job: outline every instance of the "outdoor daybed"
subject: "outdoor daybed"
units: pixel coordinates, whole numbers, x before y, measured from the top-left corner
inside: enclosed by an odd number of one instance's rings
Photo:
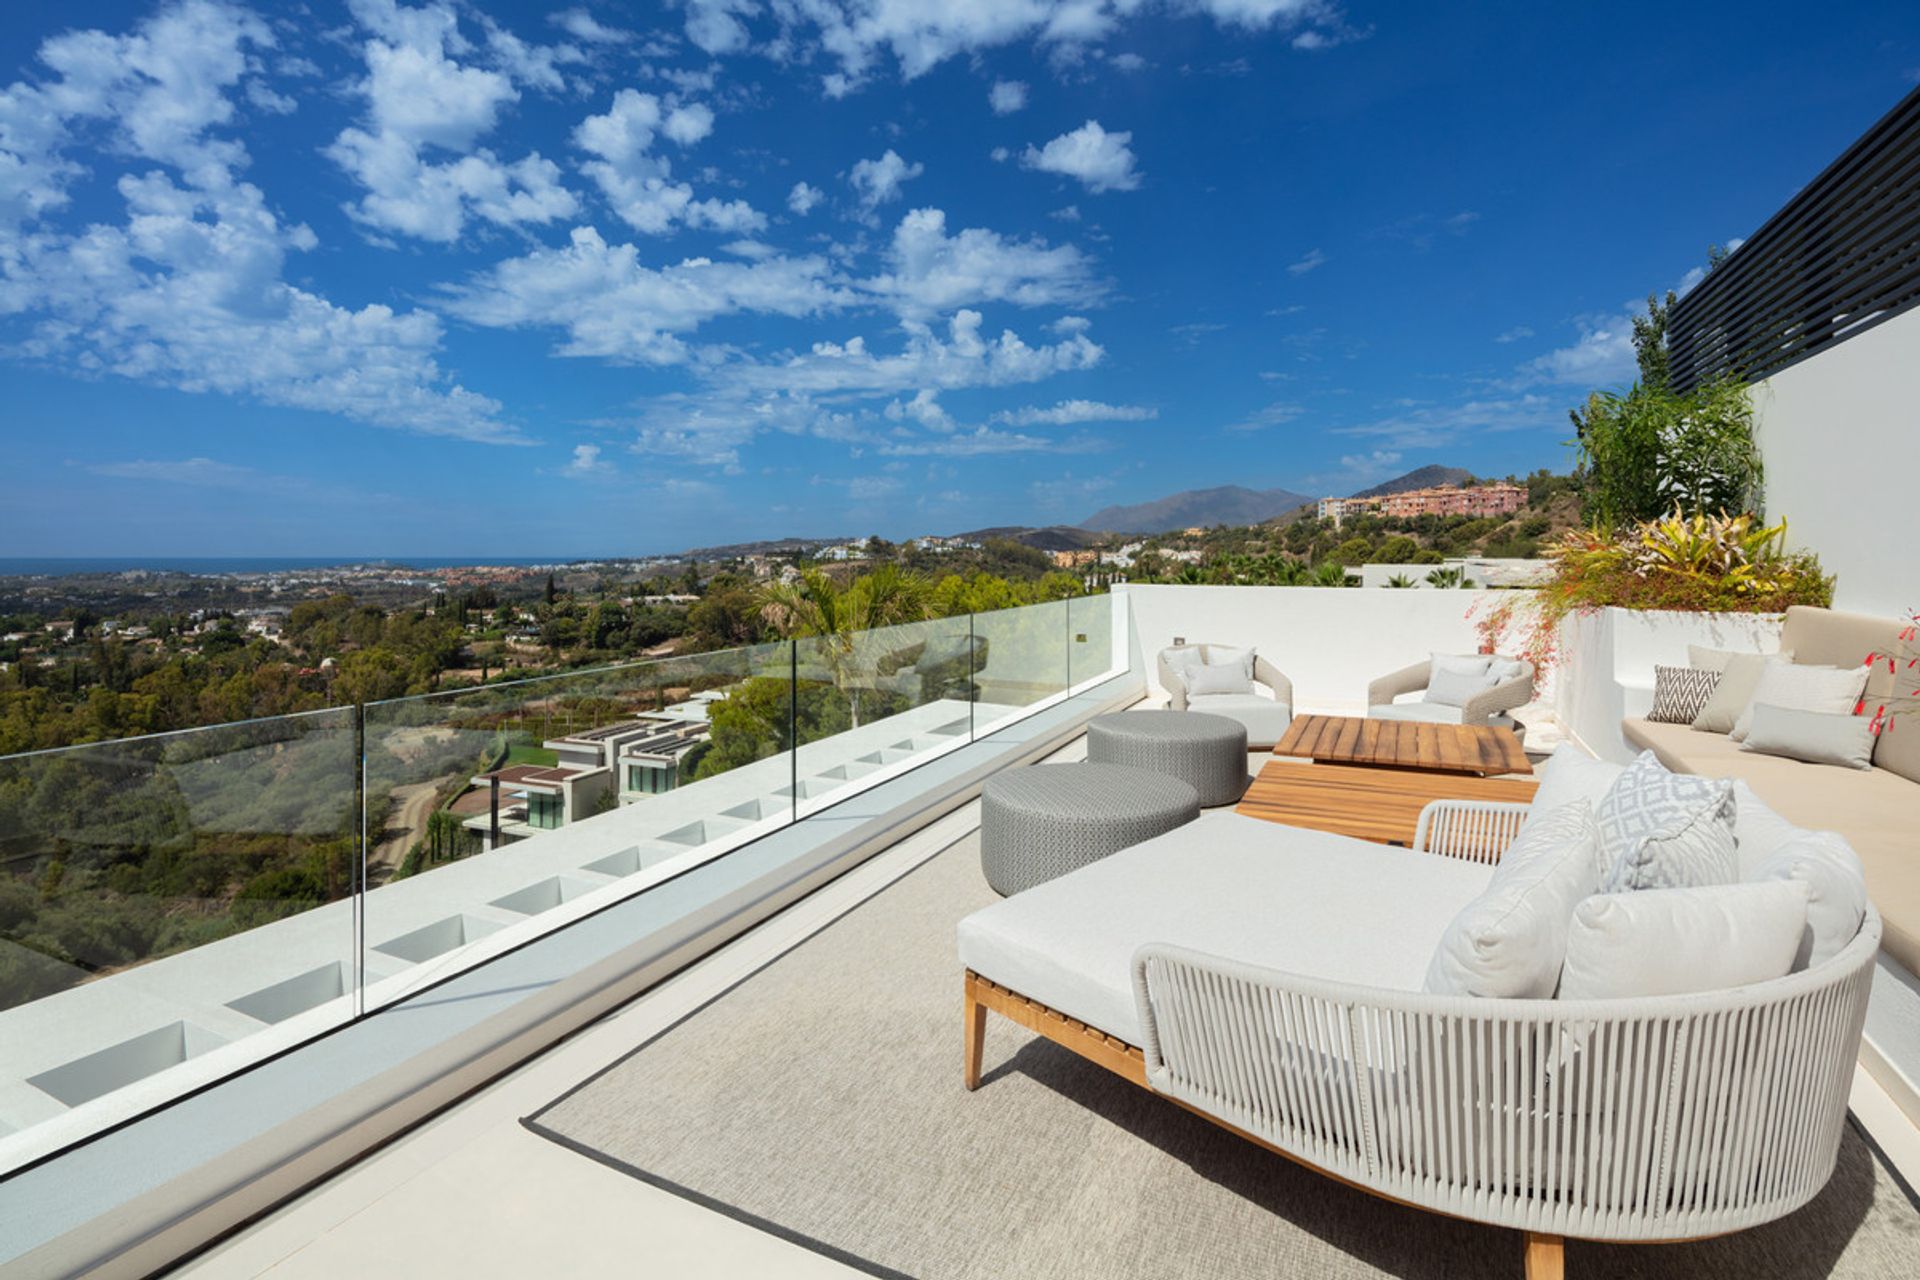
[[[1614,999],[1490,999],[1421,991],[1441,930],[1496,877],[1487,850],[1511,837],[1525,808],[1439,802],[1452,821],[1426,823],[1412,851],[1226,814],[1211,815],[973,914],[958,929],[965,980],[965,1086],[980,1084],[986,1012],[1002,1015],[1272,1151],[1367,1192],[1413,1207],[1526,1232],[1526,1274],[1535,1280],[1562,1274],[1564,1238],[1650,1242],[1695,1239],[1762,1224],[1802,1206],[1824,1186],[1836,1164],[1880,924],[1867,904],[1835,954],[1787,976],[1706,993]],[[1465,857],[1443,847],[1464,835]]]

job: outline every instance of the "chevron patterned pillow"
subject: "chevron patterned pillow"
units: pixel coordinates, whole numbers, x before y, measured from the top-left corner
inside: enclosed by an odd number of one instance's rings
[[[1656,665],[1652,707],[1647,717],[1650,722],[1691,724],[1710,698],[1720,681],[1722,673],[1702,668]]]

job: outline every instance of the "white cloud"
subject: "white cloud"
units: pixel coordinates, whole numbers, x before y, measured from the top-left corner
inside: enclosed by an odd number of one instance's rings
[[[252,488],[262,479],[255,469],[200,456],[181,460],[162,460],[140,459],[91,465],[86,469],[96,475],[153,483],[174,484],[216,488]]]
[[[1129,51],[1113,55],[1108,61],[1114,68],[1127,73],[1134,73],[1144,69],[1148,63],[1143,56]]]
[[[870,212],[879,205],[899,199],[905,182],[919,177],[924,171],[924,164],[907,162],[890,147],[879,159],[857,161],[850,170],[849,181],[864,208]]]
[[[930,389],[921,389],[908,401],[895,400],[889,403],[884,411],[886,419],[897,422],[910,419],[929,429],[943,432],[952,430],[956,425],[950,415],[938,402],[936,393]]]
[[[353,14],[371,34],[362,47],[368,76],[354,88],[367,104],[367,128],[348,127],[325,152],[367,190],[363,198],[347,206],[349,214],[370,226],[443,243],[458,239],[470,214],[501,225],[542,224],[573,214],[578,200],[561,184],[558,167],[535,152],[508,163],[475,143],[496,126],[502,108],[519,100],[514,78],[551,91],[564,85],[553,65],[561,50],[537,50],[489,23],[489,49],[507,70],[482,67],[450,57],[472,51],[452,11],[438,4],[406,9],[388,0],[352,0]],[[435,162],[429,152],[453,152],[453,159]]]
[[[1477,399],[1441,405],[1406,403],[1395,406],[1395,412],[1373,420],[1330,429],[1333,434],[1382,440],[1380,448],[1392,451],[1430,450],[1452,444],[1464,437],[1489,432],[1563,430],[1566,424],[1564,401],[1558,397],[1524,394],[1505,398]]]
[[[901,441],[883,441],[876,448],[883,455],[897,457],[971,457],[1015,453],[1082,453],[1099,451],[1107,446],[1105,442],[1084,436],[1065,440],[1016,432],[999,431],[987,426],[979,426],[936,438]]]
[[[1049,246],[1042,239],[1017,240],[985,229],[969,228],[948,237],[944,212],[927,208],[910,211],[899,223],[886,253],[887,270],[861,283],[863,288],[908,315],[950,312],[960,306],[999,301],[1022,306],[1079,305],[1096,299],[1101,292],[1082,253],[1072,245]]]
[[[927,324],[909,319],[901,323],[907,343],[894,354],[876,354],[860,336],[841,343],[817,342],[807,352],[779,360],[726,366],[722,376],[724,383],[753,391],[781,391],[806,395],[836,393],[897,394],[916,389],[946,390],[978,386],[1001,386],[1038,381],[1057,374],[1094,367],[1104,356],[1104,349],[1079,332],[1052,344],[1032,347],[1009,329],[993,340],[981,338],[982,315],[975,310],[961,310],[952,316],[945,341]]]
[[[471,323],[494,328],[544,327],[561,329],[568,335],[557,354],[657,365],[681,364],[695,354],[680,338],[713,318],[741,312],[797,317],[844,307],[854,294],[833,279],[824,257],[773,257],[747,262],[721,262],[695,257],[659,269],[643,265],[635,245],[609,245],[593,227],[575,228],[566,248],[541,248],[498,264],[448,293],[447,309]]]
[[[787,206],[796,215],[805,216],[825,198],[824,192],[804,181],[795,182],[787,197]]]
[[[1530,326],[1519,325],[1502,332],[1493,339],[1496,343],[1507,344],[1533,337],[1535,332]]]
[[[1576,342],[1543,355],[1522,366],[1522,377],[1525,382],[1596,385],[1632,380],[1638,367],[1632,340],[1632,316],[1622,315],[1617,317],[1584,317],[1576,321],[1579,337]]]
[[[549,15],[549,21],[577,39],[593,44],[618,44],[631,42],[634,37],[631,32],[602,25],[585,7],[575,7]]]
[[[18,316],[27,328],[11,354],[89,376],[120,377],[188,392],[221,394],[342,416],[374,425],[487,441],[517,440],[495,401],[449,382],[435,361],[442,333],[434,315],[373,305],[353,311],[284,281],[285,256],[317,246],[307,227],[282,225],[255,186],[234,179],[248,158],[241,144],[213,133],[235,117],[231,98],[249,66],[248,49],[271,46],[271,32],[256,18],[223,4],[188,0],[119,37],[95,31],[65,34],[43,44],[40,59],[58,78],[42,84],[9,86],[0,109],[8,150],[19,144],[51,182],[64,182],[78,170],[57,158],[71,119],[103,120],[144,172],[123,174],[114,185],[127,214],[121,225],[90,209],[88,227],[74,235],[44,226],[0,245],[0,312]],[[17,191],[1,208],[37,221],[60,207],[63,189]]]
[[[776,46],[782,56],[806,61],[818,53],[832,59],[836,68],[821,77],[826,94],[837,98],[862,87],[889,53],[903,81],[916,79],[947,59],[1029,39],[1046,49],[1057,66],[1083,61],[1088,47],[1112,35],[1123,22],[1150,8],[1211,17],[1217,25],[1247,31],[1294,29],[1314,20],[1336,16],[1327,0],[1161,0],[1153,5],[1139,0],[971,0],[957,5],[949,0],[779,0],[769,6],[781,24]],[[752,39],[744,21],[761,12],[756,0],[688,0],[686,27],[689,38],[710,53],[732,53],[746,48]]]
[[[596,444],[579,444],[573,447],[571,459],[562,470],[562,474],[572,478],[588,478],[610,474],[613,470],[612,464],[601,457],[602,447]]]
[[[1258,431],[1285,424],[1299,418],[1305,411],[1301,405],[1277,401],[1271,403],[1230,425],[1228,429],[1236,431]]]
[[[1009,115],[1024,109],[1028,100],[1028,87],[1024,82],[1001,80],[993,83],[989,91],[989,104],[995,115]]]
[[[1088,120],[1082,127],[1052,139],[1043,148],[1027,147],[1021,158],[1022,167],[1072,177],[1095,193],[1117,190],[1132,190],[1138,188],[1140,176],[1135,167],[1135,157],[1128,145],[1132,136],[1130,132],[1107,132],[1097,121]]]
[[[750,36],[742,17],[755,15],[759,7],[755,0],[686,0],[685,30],[689,39],[707,53],[717,55],[737,52],[747,48]]]
[[[989,153],[990,157],[994,163],[1005,163],[1011,156],[1011,151],[1006,146],[996,146]]]
[[[1322,266],[1328,260],[1328,256],[1318,248],[1314,248],[1286,268],[1290,275],[1302,276]]]
[[[1050,425],[1068,425],[1105,421],[1144,421],[1158,418],[1158,409],[1149,406],[1117,405],[1083,399],[1062,400],[1049,408],[1025,406],[1018,409],[998,412],[992,416],[992,421],[1017,426]]]
[[[712,129],[713,112],[702,104],[667,105],[654,95],[625,87],[617,92],[606,113],[587,116],[573,132],[574,145],[597,158],[584,163],[581,170],[591,177],[616,213],[637,231],[658,236],[681,224],[736,234],[764,229],[767,219],[744,200],[696,200],[691,185],[672,180],[670,160],[653,149],[657,135],[664,135],[684,146],[705,138]]]

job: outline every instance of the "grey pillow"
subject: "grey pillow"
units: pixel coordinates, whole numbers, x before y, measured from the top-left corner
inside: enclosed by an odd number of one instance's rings
[[[1758,703],[1752,707],[1752,720],[1741,750],[1786,757],[1807,762],[1865,770],[1871,768],[1875,742],[1869,716],[1799,710]]]
[[[1670,772],[1649,751],[1643,753],[1620,774],[1598,805],[1595,816],[1601,837],[1600,883],[1604,893],[1733,883],[1739,873],[1734,830],[1735,805],[1731,782]]]
[[[1692,724],[1693,729],[1724,734],[1730,732],[1749,703],[1767,664],[1786,660],[1776,654],[1730,654],[1718,683]]]
[[[1500,681],[1491,673],[1473,674],[1450,670],[1440,669],[1431,671],[1424,701],[1432,704],[1463,708],[1471,698],[1493,687]]]
[[[1193,669],[1186,677],[1186,687],[1189,697],[1225,694],[1248,694],[1254,692],[1250,678],[1238,665],[1209,663]]]

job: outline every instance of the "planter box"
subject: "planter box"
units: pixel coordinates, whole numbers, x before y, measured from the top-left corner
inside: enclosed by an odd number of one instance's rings
[[[1651,707],[1655,665],[1686,666],[1688,644],[1735,651],[1770,652],[1778,649],[1781,615],[1627,610],[1608,608],[1594,613],[1573,615],[1562,623],[1558,639],[1559,657],[1553,680],[1556,715],[1567,734],[1600,758],[1624,762],[1635,755],[1619,731],[1622,719],[1644,716]]]

